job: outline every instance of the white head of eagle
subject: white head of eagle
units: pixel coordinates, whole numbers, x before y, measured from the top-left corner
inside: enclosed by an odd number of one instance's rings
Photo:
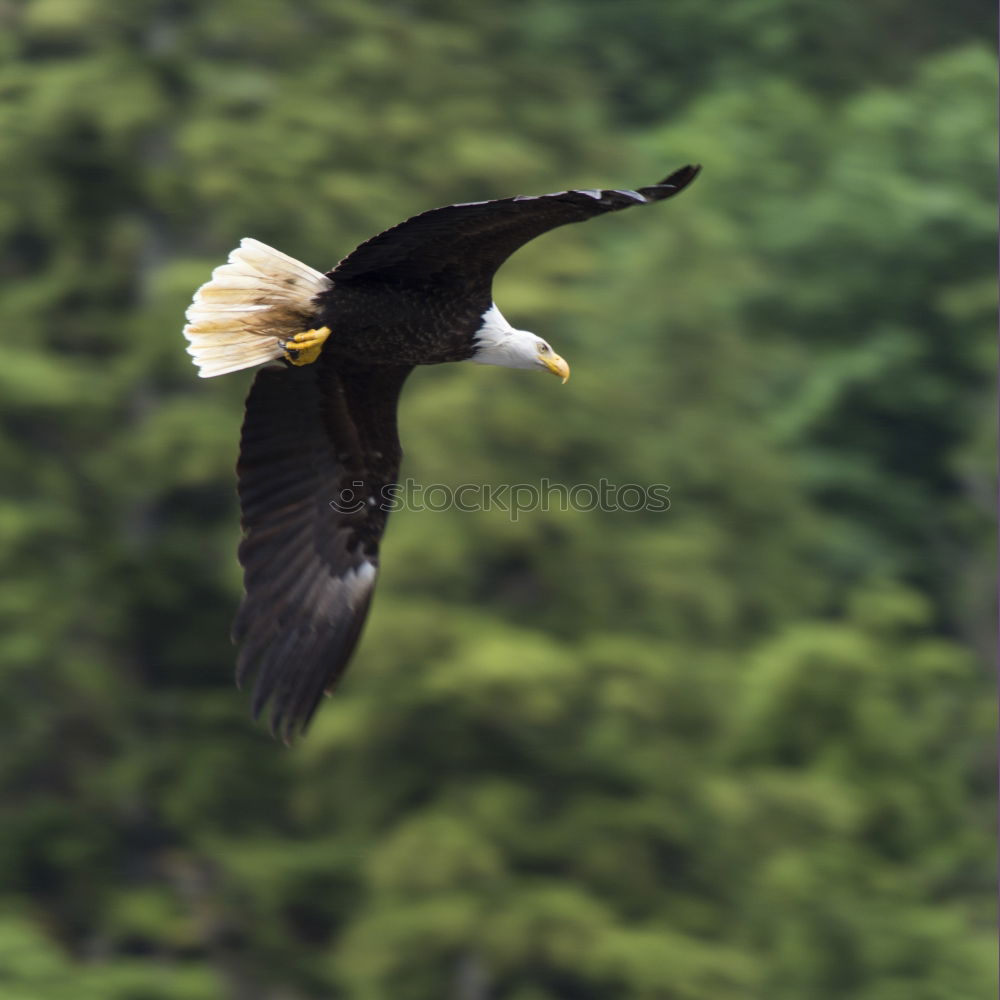
[[[546,370],[561,377],[564,383],[568,380],[570,371],[568,363],[551,349],[548,343],[533,333],[513,328],[494,303],[484,314],[481,326],[474,337],[474,352],[470,360],[478,363],[527,370]]]

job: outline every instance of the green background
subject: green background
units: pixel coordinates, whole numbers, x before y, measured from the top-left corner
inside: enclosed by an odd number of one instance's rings
[[[5,349],[0,374],[0,540],[0,995],[9,1000],[975,1000],[995,995],[992,702],[995,63],[993,18],[982,2],[761,0],[513,0],[494,7],[466,1],[30,0],[0,5],[0,313]],[[351,671],[306,738],[289,751],[247,719],[246,697],[233,689],[228,626],[240,592],[232,467],[248,373],[199,382],[179,332],[192,291],[246,234],[325,270],[370,234],[436,204],[575,187],[642,186],[693,160],[705,173],[674,202],[557,231],[528,246],[500,274],[496,296],[511,323],[543,334],[574,366],[572,382],[465,364],[418,371],[402,400],[403,473],[420,483],[668,483],[669,512],[398,512],[389,525],[377,604]]]

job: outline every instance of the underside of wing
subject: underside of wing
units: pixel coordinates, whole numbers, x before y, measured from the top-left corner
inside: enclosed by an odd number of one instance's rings
[[[239,553],[244,570],[245,595],[233,626],[233,638],[240,646],[237,670],[238,683],[255,673],[252,707],[255,718],[268,703],[272,731],[288,742],[307,726],[324,692],[330,690],[346,667],[368,612],[377,573],[378,546],[387,519],[387,487],[395,482],[400,457],[394,414],[399,391],[408,369],[338,375],[325,366],[271,367],[260,370],[248,397],[237,472],[244,534]]]
[[[327,274],[334,283],[375,277],[396,282],[425,281],[438,275],[459,272],[488,280],[509,255],[532,239],[557,227],[637,205],[650,204],[672,197],[693,181],[701,167],[685,166],[654,185],[636,190],[573,190],[538,196],[522,196],[482,202],[452,205],[424,212],[366,241]]]

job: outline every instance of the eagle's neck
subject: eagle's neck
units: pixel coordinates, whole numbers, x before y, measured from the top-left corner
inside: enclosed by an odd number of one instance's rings
[[[513,328],[494,303],[482,316],[482,323],[473,338],[473,353],[470,360],[478,363],[513,368],[532,369],[538,367],[538,348],[539,338],[533,333]]]

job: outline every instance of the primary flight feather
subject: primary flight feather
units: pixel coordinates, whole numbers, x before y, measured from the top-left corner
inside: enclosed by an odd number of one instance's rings
[[[345,670],[368,612],[377,573],[380,545],[401,458],[395,415],[403,383],[415,366],[461,360],[549,372],[567,380],[570,368],[540,336],[511,327],[493,302],[491,287],[495,271],[517,248],[551,229],[606,213],[670,198],[692,182],[700,168],[686,165],[655,185],[637,190],[579,190],[448,206],[422,213],[366,241],[325,275],[257,240],[245,239],[195,295],[183,330],[200,376],[210,377],[281,359],[258,372],[247,399],[237,469],[243,532],[239,553],[246,592],[233,625],[233,639],[239,646],[237,677],[240,684],[253,672],[252,708],[255,717],[269,704],[271,730],[288,742],[308,725],[324,692],[329,692]]]

